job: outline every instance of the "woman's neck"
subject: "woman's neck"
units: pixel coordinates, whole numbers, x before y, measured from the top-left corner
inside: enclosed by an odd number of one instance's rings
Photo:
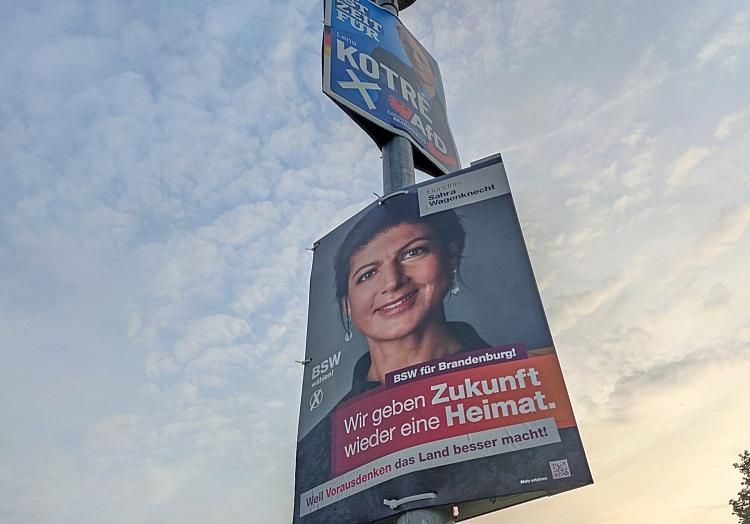
[[[385,383],[385,375],[399,369],[456,353],[461,350],[461,345],[448,328],[447,323],[443,322],[437,325],[429,326],[419,332],[414,332],[401,339],[386,341],[368,340],[369,350],[371,358],[371,365],[367,375],[367,380]]]

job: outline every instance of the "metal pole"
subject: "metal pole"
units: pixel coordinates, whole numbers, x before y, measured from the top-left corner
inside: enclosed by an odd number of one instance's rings
[[[381,7],[385,9],[398,17],[398,0],[377,0],[377,4]]]
[[[397,524],[454,524],[454,522],[451,511],[438,508],[428,508],[409,511],[400,515],[396,523]]]
[[[394,136],[382,147],[383,179],[383,190],[385,195],[415,183],[415,176],[413,154],[411,143],[405,138],[401,136]],[[426,508],[404,512],[398,518],[396,524],[454,524],[454,520],[450,509],[442,508]],[[399,0],[377,0],[377,4],[398,17]],[[412,3],[401,1],[404,5]]]
[[[415,176],[413,155],[411,143],[405,138],[401,136],[393,136],[389,141],[385,143],[382,149],[383,179],[383,190],[385,195],[393,192],[415,183]]]
[[[415,183],[415,179],[413,154],[410,142],[406,138],[399,136],[394,136],[382,147],[383,179],[383,190],[385,195]],[[398,16],[398,0],[377,0],[378,5],[395,15]]]

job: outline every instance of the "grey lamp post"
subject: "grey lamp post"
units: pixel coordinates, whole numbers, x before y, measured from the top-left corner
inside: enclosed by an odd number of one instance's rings
[[[382,146],[383,178],[383,190],[385,195],[415,183],[414,160],[410,142],[402,136],[395,135]],[[398,17],[399,9],[404,9],[417,0],[376,0],[379,5]]]
[[[395,135],[382,147],[383,177],[383,190],[385,195],[415,183],[414,159],[411,144],[407,139],[401,136]],[[454,524],[452,513],[449,508],[427,508],[408,511],[398,517],[397,524]],[[379,5],[398,17],[399,10],[403,10],[413,4],[417,0],[376,0]]]

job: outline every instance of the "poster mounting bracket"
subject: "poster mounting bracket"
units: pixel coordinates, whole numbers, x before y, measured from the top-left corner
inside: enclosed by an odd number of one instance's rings
[[[412,502],[423,500],[428,500],[437,499],[437,492],[429,492],[425,493],[413,495],[399,499],[384,499],[383,503],[391,509],[394,510],[398,508],[402,505],[407,503]]]
[[[378,205],[382,205],[386,202],[385,201],[391,198],[399,195],[408,194],[408,190],[398,190],[400,191],[395,191],[388,194],[389,195],[382,196],[382,197],[374,193],[378,198]]]

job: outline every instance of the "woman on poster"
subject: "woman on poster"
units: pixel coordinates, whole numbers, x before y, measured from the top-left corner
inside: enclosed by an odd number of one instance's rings
[[[388,200],[382,205],[373,207],[348,233],[334,259],[335,288],[346,339],[351,339],[353,329],[358,330],[367,341],[368,351],[355,366],[353,384],[349,397],[384,383],[386,374],[417,364],[462,352],[489,347],[469,324],[461,322],[450,322],[446,319],[444,300],[460,291],[460,264],[465,243],[465,232],[455,212],[451,210],[420,217],[416,194],[407,193]]]

